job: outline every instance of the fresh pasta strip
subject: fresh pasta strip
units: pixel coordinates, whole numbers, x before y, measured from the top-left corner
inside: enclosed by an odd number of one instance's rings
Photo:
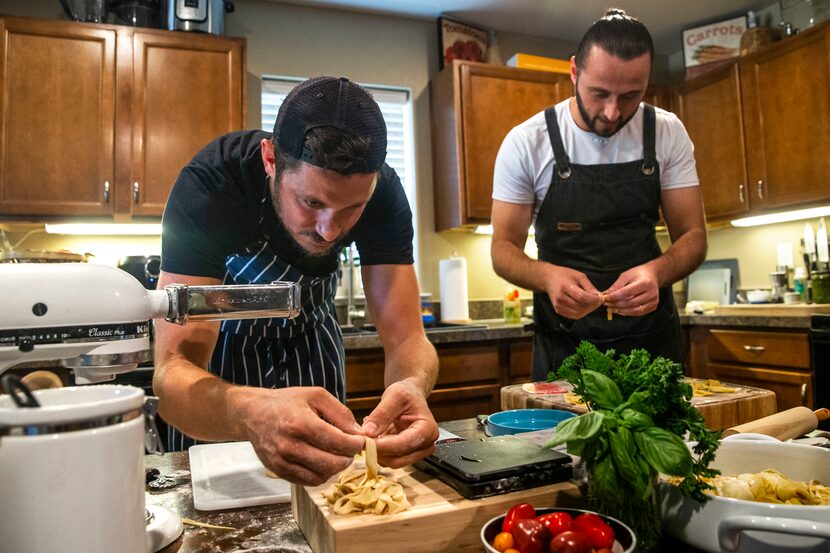
[[[377,451],[374,439],[366,438],[365,449],[365,469],[348,469],[342,472],[335,483],[321,493],[334,513],[342,515],[353,513],[394,514],[411,508],[402,486],[398,483],[388,479],[380,474],[380,468],[377,462]]]
[[[215,525],[199,522],[190,518],[182,517],[181,521],[184,524],[190,525],[198,527],[210,529],[231,530],[237,530],[236,528],[232,527]]]
[[[576,393],[570,392],[564,394],[563,397],[566,402],[575,405],[585,405],[584,399]]]
[[[712,379],[704,380],[693,379],[687,382],[692,386],[693,392],[693,396],[701,397],[710,396],[719,393],[730,393],[738,391],[738,388],[725,386],[720,381]]]

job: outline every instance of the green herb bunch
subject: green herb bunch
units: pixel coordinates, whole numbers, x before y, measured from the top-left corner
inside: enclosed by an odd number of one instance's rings
[[[548,380],[564,380],[573,385],[575,393],[582,397],[589,409],[589,413],[559,423],[553,438],[545,446],[550,447],[566,443],[569,452],[580,457],[586,464],[589,475],[589,497],[597,510],[621,518],[633,526],[644,549],[655,546],[660,534],[659,519],[654,516],[654,487],[659,473],[684,478],[679,486],[682,492],[700,501],[706,501],[708,496],[703,492],[711,487],[699,478],[719,474],[708,467],[715,455],[720,434],[706,428],[703,417],[691,404],[692,387],[683,381],[681,365],[660,356],[652,360],[646,350],[635,350],[616,359],[614,349],[602,354],[592,343],[583,340],[574,354],[565,359],[558,371],[549,373]],[[686,436],[696,443],[693,456],[684,442]]]

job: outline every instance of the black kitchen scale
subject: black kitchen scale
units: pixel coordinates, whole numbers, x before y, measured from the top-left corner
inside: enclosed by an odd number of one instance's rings
[[[469,499],[485,497],[565,481],[572,478],[572,458],[566,454],[509,435],[475,440],[463,440],[438,444],[433,454],[414,465],[418,468],[434,475]]]

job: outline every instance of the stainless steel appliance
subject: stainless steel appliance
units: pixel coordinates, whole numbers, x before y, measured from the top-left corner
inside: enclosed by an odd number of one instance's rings
[[[810,331],[809,331],[811,354],[811,363],[814,373],[814,408],[820,408],[825,407],[830,409],[830,314],[814,314],[811,318]],[[821,421],[818,427],[824,430],[830,430],[830,421]]]
[[[232,13],[235,8],[233,2],[222,0],[167,0],[166,21],[166,28],[170,30],[195,31],[219,35],[224,35],[224,13]]]

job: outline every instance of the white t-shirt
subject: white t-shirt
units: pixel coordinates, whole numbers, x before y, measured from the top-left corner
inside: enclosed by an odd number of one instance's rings
[[[543,111],[539,113],[513,128],[506,136],[497,155],[494,172],[493,199],[516,204],[534,204],[533,216],[534,220],[551,182],[554,163],[554,155]],[[610,137],[602,137],[578,127],[570,111],[569,99],[556,104],[555,109],[565,150],[574,164],[587,165],[622,163],[643,159],[643,103],[634,116],[619,132]],[[693,153],[693,145],[683,125],[673,113],[655,107],[656,123],[656,155],[660,170],[661,190],[699,185]]]

